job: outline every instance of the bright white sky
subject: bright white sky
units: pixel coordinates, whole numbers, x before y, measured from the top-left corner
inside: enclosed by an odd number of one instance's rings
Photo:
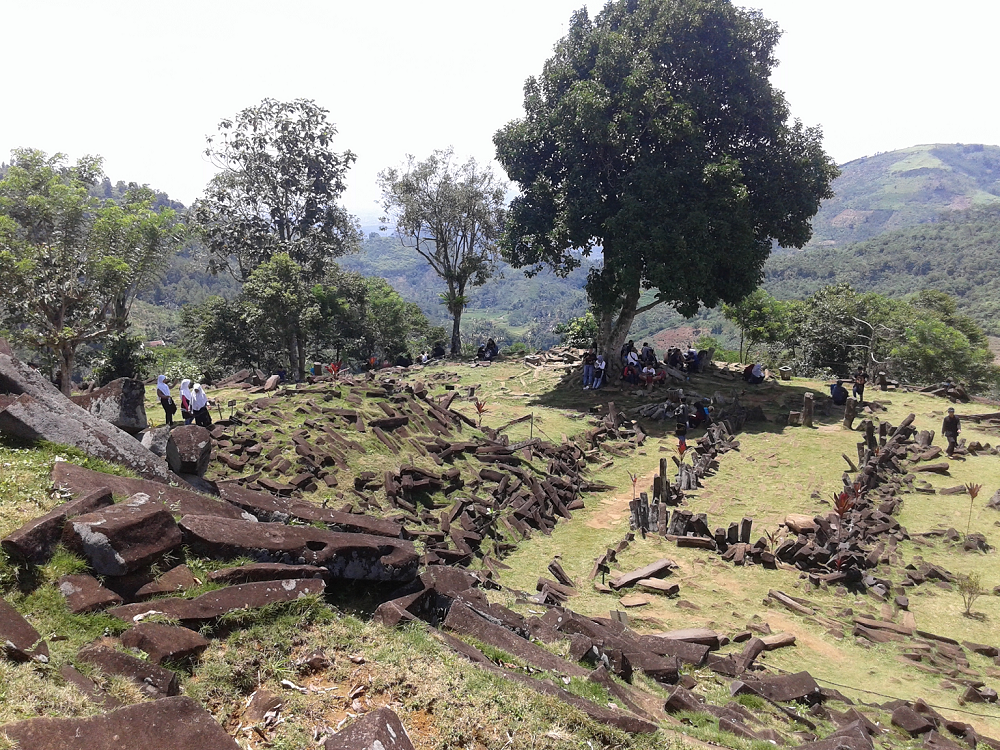
[[[452,144],[460,157],[493,158],[492,134],[521,113],[522,82],[539,71],[581,0],[507,0],[497,3],[450,0],[269,0],[175,0],[171,2],[80,0],[0,0],[0,46],[5,64],[0,132],[0,160],[7,160],[11,147],[28,146],[77,157],[86,153],[102,154],[110,179],[145,182],[188,204],[199,195],[213,170],[202,154],[206,135],[215,131],[218,121],[265,98],[312,98],[326,108],[340,132],[337,150],[352,149],[358,156],[343,202],[368,225],[378,216],[376,174],[411,153],[420,157]],[[826,149],[840,163],[878,152],[935,142],[1000,143],[1000,97],[995,96],[1000,2],[993,0],[737,0],[737,4],[759,8],[785,30],[774,83],[786,93],[795,116],[824,128]],[[589,3],[592,16],[603,2]]]

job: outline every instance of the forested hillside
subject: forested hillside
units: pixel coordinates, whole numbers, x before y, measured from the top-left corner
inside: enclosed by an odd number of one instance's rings
[[[814,232],[809,248],[842,246],[872,238],[884,232],[937,221],[940,213],[1000,204],[1000,147],[976,144],[930,144],[861,158],[840,166],[842,175],[833,182],[834,197],[825,201],[812,223]]]
[[[800,254],[773,256],[766,265],[765,289],[780,299],[801,299],[827,285],[846,282],[859,291],[873,291],[893,297],[901,297],[925,289],[942,291],[954,297],[959,311],[972,316],[989,334],[1000,335],[1000,204],[992,207],[943,216],[934,224],[924,224],[886,233],[874,239],[845,247],[808,250]]]

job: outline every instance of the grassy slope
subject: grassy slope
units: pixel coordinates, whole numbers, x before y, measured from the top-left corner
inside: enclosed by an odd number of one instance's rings
[[[334,611],[310,601],[245,618],[244,629],[220,632],[194,677],[184,676],[182,690],[201,699],[234,732],[247,694],[260,684],[287,697],[289,720],[271,737],[274,748],[306,747],[314,730],[335,726],[357,710],[348,694],[363,685],[362,707],[390,704],[399,709],[418,747],[577,747],[589,740],[595,746],[643,747],[681,741],[672,732],[654,740],[630,739],[585,721],[576,713],[487,676],[445,650],[419,629],[387,630],[366,622],[374,599],[350,587],[333,595]],[[795,571],[732,567],[708,552],[678,549],[664,540],[652,537],[634,542],[617,563],[623,571],[666,555],[678,562],[681,597],[698,609],[679,607],[678,602],[651,595],[652,604],[629,612],[635,626],[645,632],[704,624],[732,634],[757,618],[797,636],[798,646],[768,654],[764,662],[790,669],[808,668],[816,677],[855,687],[842,692],[869,702],[885,700],[854,688],[907,698],[923,697],[993,736],[1000,734],[1000,710],[974,706],[981,718],[957,713],[956,693],[915,669],[901,667],[894,644],[868,649],[825,633],[827,628],[761,603],[769,587],[808,597],[832,615],[848,606],[856,612],[878,613],[875,600],[840,596],[827,589],[806,589]],[[857,436],[843,431],[832,416],[811,430],[754,424],[741,437],[742,451],[722,456],[720,469],[690,501],[692,510],[707,512],[713,528],[746,515],[755,517],[755,538],[766,528],[773,530],[787,512],[823,512],[845,465],[839,453],[854,455]],[[594,558],[628,531],[629,470],[642,476],[639,489],[647,488],[661,456],[669,455],[674,445],[663,424],[643,424],[651,436],[644,447],[592,474],[620,489],[588,498],[587,507],[546,537],[538,533],[508,558],[503,584],[530,592],[555,554],[583,592],[570,603],[578,612],[606,616],[619,597],[596,593],[586,581]],[[583,392],[573,383],[560,385],[561,372],[507,362],[485,370],[450,364],[463,385],[479,384],[477,394],[489,404],[484,423],[494,426],[533,411],[536,425],[521,424],[509,429],[512,441],[540,433],[556,442],[588,428],[587,412],[612,400],[627,411],[651,397],[611,391]],[[13,567],[0,564],[2,592],[29,616],[44,636],[67,636],[51,643],[55,667],[71,659],[82,643],[122,627],[104,616],[70,617],[52,587],[17,581]],[[46,478],[58,447],[26,448],[0,443],[0,534],[53,505]],[[0,662],[0,722],[43,712],[68,716],[95,711],[47,669]],[[982,597],[975,607],[984,620],[962,618],[959,594],[925,586],[911,593],[911,607],[921,628],[990,644],[1000,604],[996,597]],[[901,520],[913,533],[941,525],[964,529],[969,496],[907,495]],[[994,512],[981,507],[1000,482],[1000,458],[984,456],[953,465],[952,477],[929,477],[939,487],[974,481],[985,485],[971,524],[993,541]],[[981,571],[990,588],[994,583],[990,556],[957,552],[940,542],[934,547],[901,546],[907,563],[917,554],[954,572]],[[893,394],[888,419],[894,423],[913,410],[920,428],[938,429],[945,402],[911,394]],[[799,403],[805,388],[823,391],[820,384],[799,380],[755,389],[745,400],[759,400],[771,412]],[[331,670],[315,676],[298,675],[294,661],[318,646],[335,662]],[[690,736],[744,750],[749,743],[721,734],[702,718],[681,729]],[[727,681],[702,671],[699,691],[724,703]],[[64,553],[39,572],[49,582],[80,564]],[[282,678],[329,691],[302,695],[280,688]],[[695,383],[705,392],[731,393],[736,382]],[[124,700],[137,700],[133,687],[119,682],[108,686]],[[506,603],[527,612],[514,594],[504,594]],[[973,655],[974,666],[989,673],[985,658]],[[472,415],[471,403],[455,401],[457,407]],[[978,436],[967,424],[966,437]]]

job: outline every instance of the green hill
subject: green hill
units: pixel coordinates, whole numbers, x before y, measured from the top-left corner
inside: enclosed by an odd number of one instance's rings
[[[836,195],[824,202],[813,222],[814,236],[808,247],[834,247],[870,239],[884,232],[936,221],[941,213],[1000,204],[1000,146],[950,144],[930,144],[861,158],[840,166],[843,174],[832,184]]]
[[[801,253],[773,256],[767,263],[765,287],[771,294],[784,299],[802,298],[829,284],[847,282],[860,291],[873,291],[898,298],[927,288],[948,293],[955,298],[960,311],[971,316],[990,334],[1000,335],[1000,203],[989,207],[941,217],[935,224],[924,224],[886,233],[874,239],[840,248],[811,249]]]

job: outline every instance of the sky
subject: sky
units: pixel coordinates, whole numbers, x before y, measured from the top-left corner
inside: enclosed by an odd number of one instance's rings
[[[214,170],[203,154],[206,136],[217,131],[218,122],[267,97],[278,99],[311,98],[327,109],[339,132],[334,148],[357,154],[342,202],[366,224],[374,224],[379,216],[377,173],[412,154],[419,158],[451,145],[458,156],[493,159],[492,134],[521,113],[524,79],[537,74],[583,0],[506,0],[499,4],[451,0],[284,0],[108,1],[0,0],[0,46],[5,69],[0,108],[0,161],[8,160],[12,147],[31,147],[69,155],[100,154],[110,179],[146,183],[188,204],[200,195]],[[793,116],[824,129],[826,149],[838,163],[918,144],[948,142],[1000,144],[1000,99],[994,95],[998,70],[995,34],[1000,25],[1000,4],[994,0],[838,0],[737,0],[736,4],[758,9],[784,29],[773,82],[786,93]],[[604,2],[590,2],[588,9],[595,15]]]

